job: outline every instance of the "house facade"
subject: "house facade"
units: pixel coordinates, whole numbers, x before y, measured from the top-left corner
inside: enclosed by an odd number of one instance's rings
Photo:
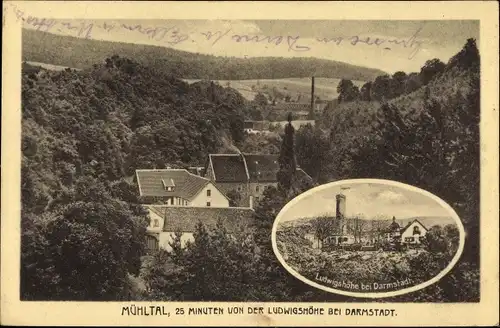
[[[180,206],[156,205],[144,205],[149,213],[150,223],[147,229],[147,246],[149,251],[161,249],[169,251],[172,249],[170,245],[174,240],[176,232],[181,234],[181,247],[185,247],[188,242],[194,241],[194,233],[198,222],[202,222],[209,229],[215,227],[218,221],[220,220],[229,233],[247,232],[252,228],[251,224],[254,212],[252,208],[226,207],[202,207]]]
[[[213,182],[208,179],[189,172],[185,169],[147,169],[143,170],[136,170],[136,176],[139,189],[139,195],[143,204],[159,204],[173,206],[229,207],[229,198]]]
[[[395,217],[393,217],[392,222],[387,229],[385,233],[386,240],[390,242],[411,245],[419,245],[422,241],[426,234],[428,230],[421,222],[416,219],[408,223],[406,226],[402,227],[397,223]]]
[[[428,230],[422,223],[416,219],[406,225],[401,231],[401,243],[405,244],[416,245],[421,244]]]
[[[266,189],[271,186],[276,187],[278,183],[277,180],[277,174],[279,170],[278,155],[256,154],[210,154],[208,158],[205,171],[206,173],[205,177],[215,184],[227,195],[237,193],[241,196],[237,206],[252,207],[259,202],[262,198]],[[301,169],[297,168],[297,175],[298,179],[312,181],[311,177]]]

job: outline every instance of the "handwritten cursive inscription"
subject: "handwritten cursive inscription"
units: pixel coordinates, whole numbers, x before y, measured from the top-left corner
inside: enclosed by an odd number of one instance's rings
[[[307,52],[313,49],[315,44],[343,46],[341,45],[356,46],[362,44],[366,46],[381,47],[385,50],[391,50],[395,46],[410,50],[408,59],[413,59],[422,48],[423,41],[417,39],[423,27],[418,28],[412,35],[406,38],[388,38],[353,35],[349,36],[317,37],[310,39],[305,39],[298,35],[261,35],[237,34],[230,28],[223,30],[193,31],[189,33],[183,31],[176,26],[147,26],[139,24],[134,24],[92,21],[64,21],[44,18],[28,15],[12,2],[8,2],[12,9],[18,21],[20,20],[38,30],[48,32],[56,30],[58,32],[67,32],[71,35],[87,39],[92,38],[92,33],[98,29],[107,33],[132,33],[145,38],[172,46],[178,45],[188,40],[192,42],[208,42],[208,46],[214,46],[223,40],[238,44],[262,44],[274,47],[285,46],[288,52]]]
[[[171,45],[176,45],[186,40],[190,37],[188,35],[183,33],[175,26],[171,27],[149,27],[140,25],[133,25],[121,24],[120,28],[130,31],[139,33],[146,36],[150,39],[157,41],[163,41]]]
[[[423,27],[421,27],[415,31],[414,34],[407,38],[403,39],[399,39],[395,38],[391,39],[387,39],[376,37],[377,38],[369,37],[361,37],[356,35],[346,38],[340,36],[329,38],[316,38],[317,42],[325,44],[334,43],[339,46],[346,40],[348,40],[350,45],[355,46],[361,43],[370,46],[377,46],[386,45],[383,49],[390,50],[392,49],[388,47],[387,48],[387,44],[394,44],[405,48],[412,49],[407,59],[413,59],[420,50],[423,43],[416,38],[421,31]]]

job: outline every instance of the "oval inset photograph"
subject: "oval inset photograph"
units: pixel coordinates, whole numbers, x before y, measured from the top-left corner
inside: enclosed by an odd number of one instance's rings
[[[422,289],[436,282],[449,272],[458,260],[463,250],[465,237],[464,228],[456,212],[445,202],[435,195],[419,188],[394,181],[373,179],[341,180],[316,187],[296,197],[281,210],[273,224],[272,241],[274,252],[283,266],[297,278],[314,287],[330,292],[354,297],[377,298],[395,296]]]

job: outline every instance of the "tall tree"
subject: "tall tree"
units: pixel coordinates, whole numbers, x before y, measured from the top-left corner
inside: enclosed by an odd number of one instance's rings
[[[370,81],[368,82],[366,82],[362,87],[360,93],[361,100],[366,101],[371,101],[372,99],[371,94],[372,82]]]
[[[404,94],[405,90],[407,75],[405,72],[399,71],[395,73],[394,73],[392,77],[391,84],[392,93],[392,97],[397,97],[403,94]]]
[[[313,223],[314,234],[318,241],[318,246],[321,247],[324,243],[325,239],[332,235],[334,232],[335,223],[333,218],[327,215],[326,215],[314,219],[312,225]]]
[[[280,190],[284,193],[288,193],[291,187],[293,178],[295,174],[296,170],[296,162],[294,146],[294,138],[295,130],[292,124],[292,115],[290,112],[288,115],[288,123],[285,128],[285,134],[283,138],[281,149],[278,161],[279,161],[279,170],[277,174],[278,186]]]
[[[372,100],[382,101],[387,100],[392,98],[391,85],[391,76],[387,75],[381,75],[376,78],[372,85],[371,92],[371,96]]]
[[[338,99],[339,103],[343,102],[347,102],[359,99],[360,95],[359,89],[351,80],[343,79],[342,79],[338,85],[337,88],[338,95]]]
[[[436,58],[431,60],[426,61],[425,65],[421,68],[420,75],[423,84],[425,85],[429,83],[436,75],[444,71],[444,70],[446,66],[442,61]]]

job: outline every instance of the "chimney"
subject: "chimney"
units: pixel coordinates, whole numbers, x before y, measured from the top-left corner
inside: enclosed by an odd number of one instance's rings
[[[311,91],[311,102],[310,115],[310,119],[314,119],[315,105],[315,78],[316,77],[312,76]]]
[[[210,98],[212,102],[215,102],[216,101],[215,92],[215,85],[213,81],[210,81]]]

